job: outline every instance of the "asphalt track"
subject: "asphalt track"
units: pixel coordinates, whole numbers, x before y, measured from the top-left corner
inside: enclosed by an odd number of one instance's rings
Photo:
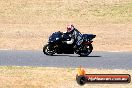
[[[67,54],[51,56],[48,56],[44,55],[42,51],[16,51],[0,50],[0,66],[31,66],[48,67],[68,67],[75,68],[80,66],[88,68],[97,68],[114,69],[132,69],[132,52],[97,52],[93,52],[87,57],[79,57],[78,55],[74,54],[67,55]]]

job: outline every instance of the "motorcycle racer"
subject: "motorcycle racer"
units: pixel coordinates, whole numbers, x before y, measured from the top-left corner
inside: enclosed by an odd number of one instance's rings
[[[71,38],[71,40],[65,41],[67,44],[71,44],[76,43],[77,46],[79,46],[83,41],[81,37],[82,37],[82,34],[71,24],[72,25],[68,25],[67,28],[67,33]]]
[[[92,40],[97,36],[93,34],[82,34],[72,25],[68,25],[67,28],[67,32],[65,33],[59,31],[57,32],[51,33],[53,34],[49,36],[49,39],[46,45],[44,45],[43,50],[44,54],[52,56],[52,55],[57,54],[73,54],[75,53],[80,55],[81,56],[87,56],[92,52],[93,48],[92,43],[93,41]]]

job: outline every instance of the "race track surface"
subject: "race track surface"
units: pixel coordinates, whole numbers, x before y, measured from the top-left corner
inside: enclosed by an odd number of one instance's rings
[[[42,51],[15,51],[1,50],[0,53],[0,66],[34,66],[51,67],[73,67],[71,68],[82,66],[82,67],[91,68],[97,68],[114,69],[132,69],[132,52],[98,52],[100,51],[93,52],[87,57],[80,57],[76,54],[69,54],[71,55],[65,54],[61,55],[49,56],[44,55]]]

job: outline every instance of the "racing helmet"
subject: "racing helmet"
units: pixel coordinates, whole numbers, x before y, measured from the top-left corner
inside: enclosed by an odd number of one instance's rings
[[[72,25],[68,25],[67,28],[67,32],[72,32],[70,31],[74,30],[74,26],[71,24]]]

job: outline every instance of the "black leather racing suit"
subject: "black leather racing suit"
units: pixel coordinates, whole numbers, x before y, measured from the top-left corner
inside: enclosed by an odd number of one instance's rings
[[[78,46],[82,43],[83,39],[82,41],[82,35],[75,27],[71,32],[67,32],[71,38],[71,40],[65,42],[68,44],[73,44],[74,43]]]

